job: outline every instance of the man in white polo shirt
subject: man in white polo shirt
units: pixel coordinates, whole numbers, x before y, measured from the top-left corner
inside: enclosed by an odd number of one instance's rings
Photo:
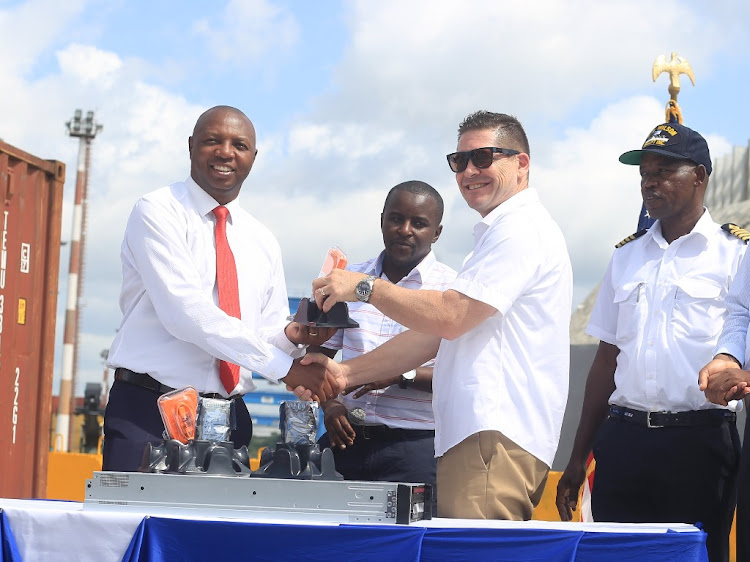
[[[568,389],[569,353],[569,326],[572,292],[572,272],[566,246],[560,229],[542,205],[536,191],[528,186],[530,156],[527,136],[518,120],[508,115],[480,111],[468,116],[459,126],[458,151],[447,156],[460,191],[469,206],[483,217],[474,229],[475,244],[451,288],[445,291],[416,291],[351,272],[337,271],[314,282],[315,298],[325,311],[338,301],[364,300],[410,329],[370,353],[337,365],[321,355],[308,357],[303,363],[314,360],[325,364],[341,385],[351,385],[381,377],[392,376],[423,363],[437,352],[433,383],[433,404],[436,425],[435,450],[438,461],[438,516],[443,517],[528,520],[541,496],[558,443]]]
[[[431,358],[426,364],[404,374],[360,387],[322,404],[327,433],[320,440],[321,446],[333,448],[337,471],[348,480],[411,482],[423,482],[435,486],[436,464],[434,453],[434,417],[431,409],[433,362]],[[437,260],[431,248],[442,232],[443,199],[434,188],[422,181],[408,181],[391,188],[385,200],[381,221],[384,249],[378,256],[363,263],[351,265],[346,269],[380,278],[409,289],[445,291],[456,278],[456,271]],[[323,352],[331,358],[341,349],[343,360],[348,360],[378,347],[406,329],[368,303],[358,301],[349,306],[350,317],[359,323],[359,327],[339,330],[333,338],[324,344]],[[364,418],[350,422],[348,412],[358,407],[365,413]]]

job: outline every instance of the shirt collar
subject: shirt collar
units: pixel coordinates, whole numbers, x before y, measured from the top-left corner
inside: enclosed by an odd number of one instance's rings
[[[704,211],[690,233],[681,237],[683,239],[690,237],[699,236],[708,241],[717,231],[719,227],[713,220],[707,208],[703,207]],[[663,236],[661,228],[661,220],[657,220],[647,233],[661,248],[668,246],[668,244]]]
[[[539,197],[537,191],[533,188],[525,188],[512,196],[508,199],[499,205],[484,217],[474,226],[475,245],[488,229],[505,215],[517,209],[530,203],[539,202]]]
[[[215,208],[221,205],[216,200],[207,193],[189,176],[185,182],[190,197],[196,209],[201,216],[209,216],[213,217],[212,213]],[[231,221],[235,211],[240,208],[237,198],[225,205],[229,210],[229,216]]]
[[[437,261],[433,251],[431,250],[402,280],[410,278],[415,278],[420,282],[424,279],[425,275],[432,266]],[[381,277],[383,272],[382,266],[385,255],[385,250],[383,250],[371,266],[365,273],[379,277]]]

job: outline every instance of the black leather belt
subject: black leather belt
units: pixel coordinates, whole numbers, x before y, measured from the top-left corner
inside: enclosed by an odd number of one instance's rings
[[[691,411],[673,412],[647,412],[614,405],[610,405],[609,417],[651,428],[719,425],[726,421],[735,422],[737,413],[724,409],[707,409]]]
[[[114,380],[124,382],[154,391],[163,394],[176,390],[174,388],[164,385],[149,375],[144,373],[137,373],[125,368],[116,368],[115,373]],[[227,398],[219,393],[200,393],[200,396],[206,398],[231,399],[238,399],[243,397],[240,393]]]
[[[435,433],[434,430],[425,430],[398,428],[392,428],[385,425],[352,425],[353,428],[358,436],[365,439],[382,440],[399,440],[417,439],[429,437],[434,438]]]
[[[114,380],[124,382],[147,389],[152,390],[161,394],[167,393],[176,389],[162,384],[158,381],[147,374],[134,372],[128,369],[122,368],[117,368],[115,371]]]

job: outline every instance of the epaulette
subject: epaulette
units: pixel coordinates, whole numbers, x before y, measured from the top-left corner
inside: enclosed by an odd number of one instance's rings
[[[648,229],[643,229],[627,237],[614,246],[615,248],[619,248],[632,241],[637,239],[642,236],[646,233]]]
[[[736,225],[732,223],[726,223],[721,226],[722,229],[730,234],[735,236],[747,244],[750,239],[750,232],[747,230]]]

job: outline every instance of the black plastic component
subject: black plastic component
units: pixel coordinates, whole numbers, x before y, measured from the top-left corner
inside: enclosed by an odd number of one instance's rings
[[[158,445],[148,443],[145,448],[141,465],[138,471],[150,473],[197,474],[217,474],[230,476],[243,475],[248,475],[252,472],[249,467],[249,456],[246,445],[234,450],[232,442],[219,442],[204,440],[197,440],[191,441],[186,444],[176,440],[167,440]]]
[[[347,303],[341,302],[334,304],[330,311],[326,313],[321,311],[315,302],[307,298],[303,298],[300,302],[296,313],[294,317],[294,321],[307,326],[316,327],[345,328],[354,328],[359,327],[358,323],[350,318]]]
[[[406,484],[398,484],[396,494],[396,524],[408,524],[413,521],[432,519],[432,486],[428,484],[417,486]]]
[[[261,458],[261,467],[252,473],[252,477],[322,480],[343,480],[342,476],[336,472],[333,452],[328,448],[321,451],[317,444],[307,445],[298,445],[290,443],[278,443],[275,449],[271,448],[264,449]]]
[[[166,449],[163,441],[159,446],[148,442],[145,447],[143,453],[142,462],[139,471],[149,473],[156,472],[160,473],[165,472],[167,467],[166,460]]]

